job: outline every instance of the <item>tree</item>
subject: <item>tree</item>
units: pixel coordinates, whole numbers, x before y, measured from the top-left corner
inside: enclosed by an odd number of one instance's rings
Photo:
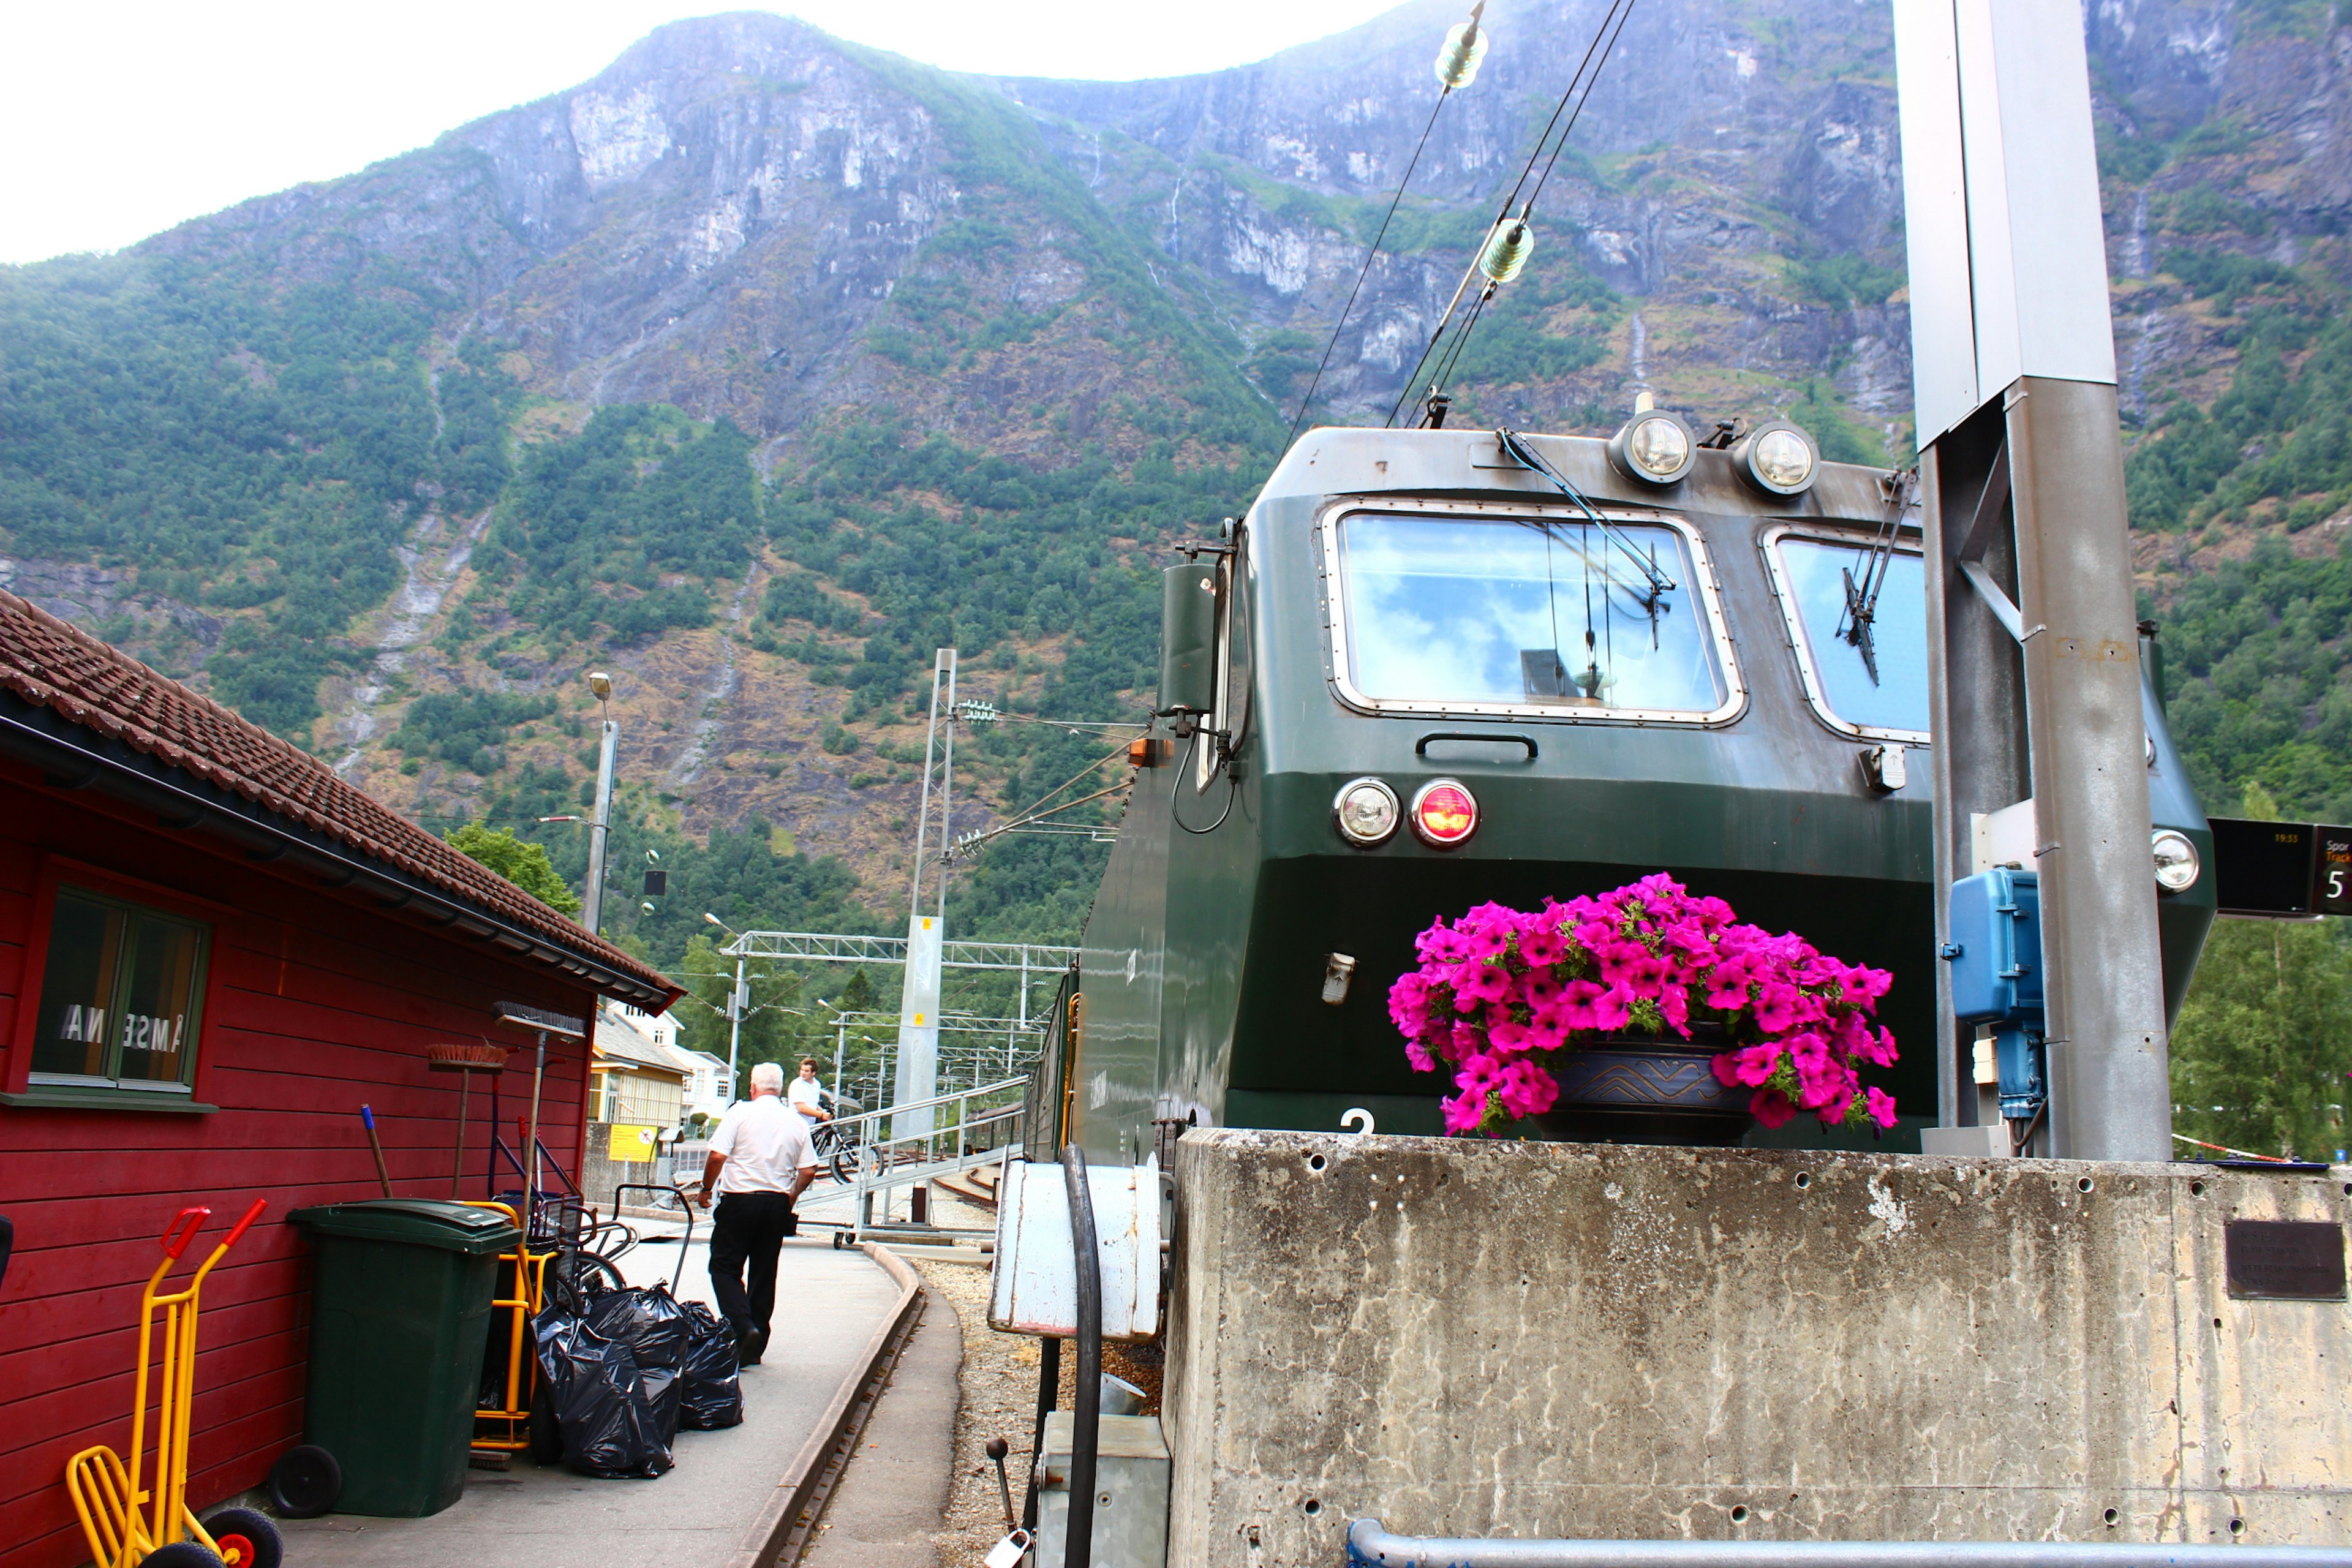
[[[454,847],[562,914],[577,915],[583,907],[555,870],[543,846],[518,839],[509,829],[490,829],[485,821],[478,820],[446,833],[446,839]]]
[[[2172,1037],[2171,1070],[2177,1129],[2189,1136],[2259,1153],[2325,1161],[2348,1143],[2343,1115],[2352,1067],[2352,948],[2338,920],[2313,923],[2227,920],[2217,922]],[[2250,817],[2275,819],[2276,805],[2255,785],[2248,790],[2244,809]]]

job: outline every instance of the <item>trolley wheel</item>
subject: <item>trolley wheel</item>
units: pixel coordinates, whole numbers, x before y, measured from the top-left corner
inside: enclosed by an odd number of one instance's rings
[[[536,1380],[528,1422],[529,1455],[534,1463],[543,1467],[551,1467],[560,1463],[562,1457],[562,1435],[552,1405],[551,1392],[544,1377]]]
[[[604,1294],[626,1288],[626,1283],[616,1265],[596,1253],[580,1252],[550,1267],[548,1277],[550,1296],[568,1316],[584,1316],[592,1302]]]
[[[214,1538],[226,1568],[279,1568],[283,1554],[282,1542],[275,1524],[266,1516],[255,1510],[235,1508],[219,1510],[204,1521],[205,1531]]]
[[[833,1233],[832,1241],[832,1246],[835,1250],[844,1250],[846,1247],[846,1232],[837,1229]]]
[[[338,1462],[328,1450],[314,1445],[301,1445],[289,1450],[271,1466],[268,1486],[271,1501],[281,1518],[300,1520],[318,1517],[331,1511],[340,1496],[343,1481]]]
[[[165,1544],[141,1559],[142,1565],[152,1564],[156,1568],[223,1568],[223,1560],[200,1543],[193,1541],[181,1541]]]

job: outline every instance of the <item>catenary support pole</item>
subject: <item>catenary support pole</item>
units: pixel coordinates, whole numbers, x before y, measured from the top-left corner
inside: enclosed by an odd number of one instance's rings
[[[617,731],[617,722],[608,718],[602,721],[596,789],[590,829],[589,853],[583,923],[590,932],[602,935],[601,921],[612,797],[614,786]]]
[[[2170,1107],[2136,628],[2098,181],[2081,14],[2032,0],[1896,0],[1895,16],[1929,638],[1937,944],[1950,942],[1949,887],[1975,871],[1972,819],[2031,800],[2042,929],[2050,1103],[2026,1152],[2084,1159],[2169,1160]],[[1971,1035],[1954,1026],[1948,977],[1939,978],[1939,1119],[1947,1127],[1978,1122]]]
[[[730,1043],[727,1103],[730,1106],[740,1100],[739,1061],[740,1054],[740,1032],[746,994],[745,958],[739,951],[733,986],[729,994]]]

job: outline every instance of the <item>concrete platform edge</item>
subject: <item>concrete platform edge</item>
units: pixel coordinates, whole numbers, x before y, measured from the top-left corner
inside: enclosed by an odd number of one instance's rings
[[[901,1288],[898,1299],[836,1391],[812,1434],[779,1479],[770,1500],[728,1561],[728,1568],[773,1568],[802,1513],[809,1508],[827,1477],[827,1459],[871,1403],[859,1396],[903,1344],[925,1298],[921,1279],[910,1265],[878,1245],[867,1243],[859,1247]]]

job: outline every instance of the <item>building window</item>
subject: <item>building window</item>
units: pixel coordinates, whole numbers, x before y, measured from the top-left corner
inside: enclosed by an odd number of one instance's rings
[[[34,1083],[185,1093],[192,1081],[200,1028],[200,1009],[210,930],[201,923],[65,885],[56,894],[30,1068]]]

